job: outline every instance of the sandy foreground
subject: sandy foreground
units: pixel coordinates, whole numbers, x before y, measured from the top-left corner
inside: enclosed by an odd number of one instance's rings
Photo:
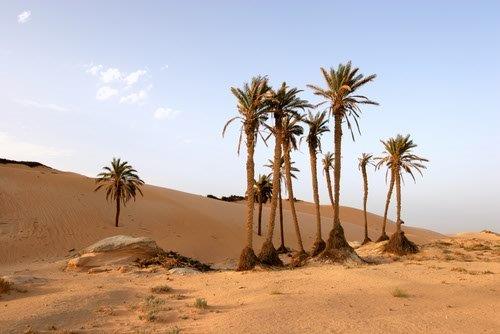
[[[245,206],[238,203],[227,203],[177,191],[151,186],[145,187],[145,197],[124,209],[120,228],[113,227],[113,212],[100,193],[93,193],[93,180],[80,175],[43,168],[31,168],[13,165],[0,166],[0,275],[15,282],[10,292],[0,295],[0,333],[323,333],[499,333],[500,281],[500,237],[493,233],[466,233],[451,237],[423,229],[405,227],[406,235],[421,246],[421,253],[413,256],[397,257],[383,255],[378,244],[369,244],[356,251],[371,264],[355,265],[332,265],[311,261],[304,267],[297,269],[267,270],[261,268],[245,273],[226,270],[184,275],[174,274],[159,266],[144,268],[132,266],[106,268],[102,273],[66,270],[66,262],[84,247],[106,237],[121,234],[152,237],[164,248],[213,264],[234,263],[243,244],[242,218]],[[343,206],[341,216],[348,239],[353,242],[362,239],[362,211]],[[313,205],[300,201],[298,208],[306,247],[310,247],[314,236]],[[370,235],[375,238],[380,232],[381,216],[370,214]],[[288,210],[285,214],[287,246],[293,247],[295,243]],[[325,205],[322,209],[324,232],[331,226],[331,208]],[[256,235],[256,250],[263,240]],[[151,291],[162,286],[164,291]],[[388,233],[394,228],[391,222]]]

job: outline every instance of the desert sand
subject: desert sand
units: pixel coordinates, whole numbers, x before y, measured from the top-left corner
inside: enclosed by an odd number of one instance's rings
[[[274,270],[259,268],[249,272],[225,270],[179,275],[159,266],[146,267],[125,266],[92,272],[65,269],[67,261],[83,248],[103,238],[119,234],[151,237],[163,248],[219,266],[231,266],[244,244],[243,218],[244,204],[228,203],[182,192],[148,185],[144,187],[144,196],[122,210],[121,227],[113,227],[113,206],[105,202],[103,193],[93,193],[94,179],[42,167],[32,168],[16,165],[0,165],[0,276],[14,282],[11,292],[0,295],[0,333],[72,332],[77,333],[410,333],[499,333],[500,321],[496,312],[499,308],[500,237],[493,233],[466,233],[451,237],[431,231],[405,226],[406,235],[421,246],[421,253],[402,257],[382,254],[380,244],[369,244],[356,250],[370,263],[359,265],[331,265],[311,261],[302,268]],[[342,207],[341,216],[348,241],[360,241],[362,237],[362,211],[352,208]],[[306,201],[297,204],[306,248],[311,246],[314,231],[313,206]],[[369,214],[370,236],[378,237],[381,217]],[[288,209],[285,213],[287,247],[295,247]],[[331,225],[331,207],[322,206],[324,234]],[[263,240],[256,236],[255,249]],[[161,285],[164,291],[151,291]],[[394,228],[390,222],[388,232]]]

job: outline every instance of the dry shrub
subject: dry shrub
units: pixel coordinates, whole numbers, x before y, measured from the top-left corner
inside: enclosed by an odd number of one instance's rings
[[[12,283],[2,278],[0,278],[0,294],[7,293],[11,291],[12,289]]]

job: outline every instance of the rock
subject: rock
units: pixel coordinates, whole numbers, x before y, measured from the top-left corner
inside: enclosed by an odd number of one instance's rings
[[[90,269],[86,272],[89,274],[94,274],[98,273],[107,272],[111,271],[111,269],[106,267],[95,267]]]
[[[153,239],[145,237],[134,237],[122,235],[118,235],[104,239],[80,251],[79,256],[68,261],[66,268],[70,270],[88,270],[92,268],[115,266],[123,266],[128,265],[138,260],[144,260],[152,258],[163,252]]]
[[[196,270],[191,268],[183,268],[177,267],[169,270],[168,273],[178,275],[183,275],[181,276],[188,275],[192,275],[201,274],[201,271]]]

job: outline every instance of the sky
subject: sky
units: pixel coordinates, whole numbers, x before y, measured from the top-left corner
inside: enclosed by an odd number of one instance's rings
[[[379,155],[384,151],[380,140],[399,134],[410,134],[418,146],[414,152],[430,160],[428,168],[416,183],[407,178],[402,191],[402,219],[409,225],[433,229],[444,233],[499,228],[500,169],[499,136],[500,114],[500,2],[492,1],[177,1],[0,1],[0,157],[41,162],[58,169],[94,176],[115,156],[129,161],[147,183],[203,195],[243,194],[245,189],[245,153],[237,155],[238,126],[234,124],[223,139],[221,131],[225,121],[236,114],[236,102],[230,91],[230,86],[240,86],[254,75],[267,75],[273,87],[283,82],[304,90],[301,96],[313,103],[321,102],[305,85],[310,84],[324,85],[319,70],[350,60],[365,74],[377,74],[376,80],[361,91],[376,102],[381,106],[363,108],[360,124],[362,134],[354,141],[346,134],[343,139],[341,194],[341,205],[362,208],[362,178],[357,166],[357,158],[363,151]],[[312,200],[308,149],[304,145],[291,156],[300,170],[294,189],[297,199]],[[387,189],[384,171],[368,171],[370,189],[367,210],[382,215]],[[256,173],[269,173],[263,166],[272,156],[272,140],[267,147],[259,141],[256,154]],[[322,139],[324,151],[333,150],[332,133],[327,133]],[[321,203],[328,203],[325,181],[319,174]],[[394,209],[391,205],[390,218],[394,219]]]

